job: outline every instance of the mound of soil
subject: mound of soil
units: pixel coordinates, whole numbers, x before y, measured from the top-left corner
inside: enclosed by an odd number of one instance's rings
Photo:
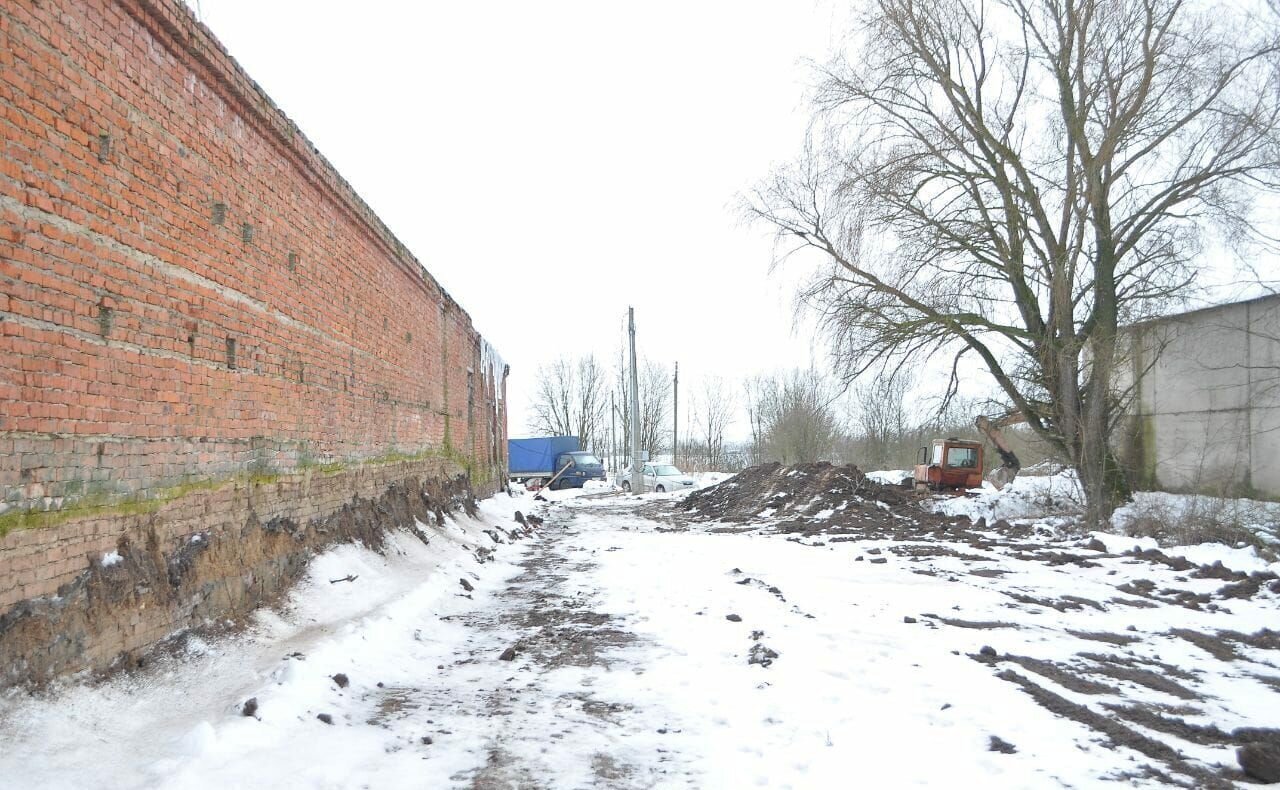
[[[921,498],[912,491],[880,484],[868,478],[855,465],[837,466],[825,462],[787,466],[775,462],[749,468],[721,483],[690,494],[680,506],[689,519],[746,524],[772,523],[782,532],[837,534],[843,532],[882,534],[887,537],[920,532],[921,528],[935,529],[953,524],[960,520],[927,512],[920,504]]]

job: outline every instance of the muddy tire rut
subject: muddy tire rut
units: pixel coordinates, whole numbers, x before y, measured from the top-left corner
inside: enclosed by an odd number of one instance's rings
[[[451,727],[481,728],[486,749],[476,756],[474,768],[452,775],[453,786],[489,790],[499,788],[548,788],[557,786],[557,760],[570,759],[588,764],[593,775],[589,785],[628,788],[652,787],[652,765],[640,768],[605,750],[583,754],[584,745],[601,739],[583,737],[584,729],[605,739],[624,733],[632,706],[597,696],[591,687],[591,670],[606,670],[627,660],[620,652],[639,641],[615,616],[600,610],[589,589],[580,585],[595,565],[587,552],[574,545],[575,516],[562,512],[541,527],[539,539],[526,544],[518,575],[505,581],[490,603],[450,619],[468,630],[467,650],[444,667],[431,686],[406,697],[404,688],[395,690],[394,709],[412,711],[418,727],[432,711],[446,714],[430,723],[448,722],[429,737],[446,749]],[[504,661],[511,667],[505,683],[469,694],[468,686],[482,685],[481,670]],[[549,677],[561,671],[581,670],[582,686],[566,692],[563,681]]]

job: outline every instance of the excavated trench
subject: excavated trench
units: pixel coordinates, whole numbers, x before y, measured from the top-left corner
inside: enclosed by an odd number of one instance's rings
[[[476,503],[465,475],[441,481],[410,478],[390,485],[377,499],[354,498],[329,515],[300,523],[288,518],[259,519],[250,506],[242,520],[190,536],[178,546],[162,546],[159,525],[156,516],[125,532],[118,541],[115,558],[91,560],[88,569],[52,595],[20,602],[0,617],[0,687],[40,686],[57,677],[86,670],[99,675],[142,665],[151,653],[185,634],[233,630],[255,609],[275,603],[303,574],[312,557],[337,543],[356,542],[380,551],[389,530],[442,521],[446,512],[461,509],[473,515]]]

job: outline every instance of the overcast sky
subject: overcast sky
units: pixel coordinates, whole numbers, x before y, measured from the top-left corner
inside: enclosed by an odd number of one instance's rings
[[[627,306],[636,307],[640,355],[666,365],[680,362],[682,418],[701,376],[718,375],[736,382],[759,372],[826,362],[811,329],[792,327],[793,272],[769,273],[773,242],[766,228],[743,224],[738,196],[799,152],[810,113],[807,94],[815,75],[807,60],[824,62],[851,23],[848,0],[653,0],[643,4],[574,0],[479,0],[475,2],[186,0],[229,50],[464,308],[513,369],[509,383],[511,436],[527,434],[528,404],[539,364],[593,352],[612,365],[624,338]],[[1207,300],[1220,303],[1257,294],[1224,267],[1225,286]],[[1210,270],[1226,256],[1211,249],[1201,260]],[[729,436],[742,438],[748,429],[741,417]],[[967,385],[986,390],[984,376],[973,376]],[[1279,271],[1271,257],[1252,262]]]
[[[511,434],[524,434],[527,402],[538,365],[561,355],[596,353],[612,362],[623,337],[627,305],[636,307],[640,354],[665,364],[680,362],[683,393],[707,372],[737,379],[758,371],[807,364],[822,353],[806,332],[793,333],[790,285],[768,272],[773,243],[766,229],[742,224],[736,197],[800,150],[809,111],[805,96],[813,74],[804,59],[824,60],[847,25],[847,5],[818,0],[655,0],[642,4],[571,0],[408,3],[382,0],[354,4],[291,0],[187,0],[226,47],[457,300],[510,364]]]

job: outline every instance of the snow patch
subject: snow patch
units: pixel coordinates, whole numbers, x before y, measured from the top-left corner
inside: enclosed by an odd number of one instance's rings
[[[906,480],[912,478],[914,473],[909,470],[879,470],[866,473],[867,478],[882,485],[899,486]]]

